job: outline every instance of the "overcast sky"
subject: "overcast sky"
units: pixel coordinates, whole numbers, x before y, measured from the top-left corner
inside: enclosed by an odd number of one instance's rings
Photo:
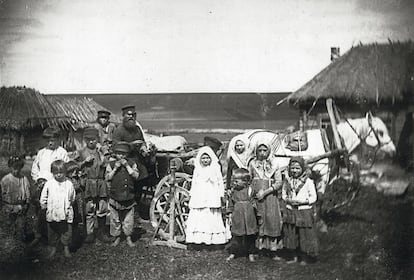
[[[24,85],[35,88],[44,93],[139,93],[162,92],[279,92],[296,90],[330,63],[330,46],[339,46],[342,54],[358,43],[387,42],[388,38],[402,41],[414,37],[413,23],[414,0],[251,0],[65,0],[0,0],[0,84],[5,85]]]

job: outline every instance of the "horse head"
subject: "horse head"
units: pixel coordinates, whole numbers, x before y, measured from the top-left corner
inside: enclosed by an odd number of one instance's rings
[[[364,144],[374,149],[377,154],[387,155],[393,157],[396,152],[395,146],[388,132],[388,130],[384,122],[378,117],[374,117],[369,111],[365,118],[349,119],[338,124],[338,131],[349,153],[352,153],[360,144]]]
[[[379,151],[384,153],[390,156],[394,156],[396,152],[396,148],[388,132],[388,130],[384,122],[379,118],[373,116],[370,112],[366,114],[366,119],[368,123],[370,129],[367,135],[365,140],[366,144],[372,147],[377,147]]]

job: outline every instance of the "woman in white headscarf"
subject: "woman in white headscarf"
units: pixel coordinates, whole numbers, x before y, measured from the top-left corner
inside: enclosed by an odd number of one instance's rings
[[[228,161],[226,179],[227,177],[226,184],[228,190],[230,187],[231,177],[233,173],[233,170],[239,168],[243,168],[247,169],[249,161],[252,157],[252,153],[248,146],[248,139],[245,134],[241,134],[243,135],[238,135],[231,139],[228,147],[227,160]]]
[[[282,233],[282,220],[278,198],[282,184],[282,179],[281,172],[275,158],[272,154],[270,145],[264,142],[258,142],[255,151],[255,158],[249,162],[249,170],[252,177],[252,188],[257,194],[257,217],[259,225],[259,231],[256,245],[258,249],[266,249],[272,251],[276,251],[282,248],[281,231]],[[275,259],[279,258],[275,255]]]
[[[218,158],[210,147],[205,146],[200,149],[196,157],[195,166],[190,193],[190,197],[189,206],[190,210],[186,225],[186,242],[199,244],[203,243],[208,245],[213,244],[224,244],[226,241],[225,229],[222,217],[221,208],[224,195],[224,185]]]

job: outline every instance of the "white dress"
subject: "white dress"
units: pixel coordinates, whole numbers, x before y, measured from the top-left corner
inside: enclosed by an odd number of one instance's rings
[[[186,242],[199,244],[204,243],[208,245],[213,244],[222,244],[226,243],[226,234],[221,212],[221,199],[224,195],[224,186],[222,176],[216,155],[209,147],[202,147],[198,152],[195,163],[195,167],[192,184],[190,192],[190,200],[189,204],[190,210],[186,225]],[[200,165],[200,159],[202,154],[208,154],[212,160],[210,166],[204,166]]]

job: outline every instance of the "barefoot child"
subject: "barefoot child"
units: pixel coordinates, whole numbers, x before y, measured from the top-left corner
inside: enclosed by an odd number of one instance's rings
[[[224,185],[220,166],[218,162],[218,158],[210,147],[205,146],[200,149],[196,157],[194,173],[192,182],[192,186],[190,191],[189,212],[186,228],[186,242],[199,244],[203,243],[208,245],[215,244],[223,244],[226,242],[225,227],[222,219],[221,206],[222,200],[224,196]]]
[[[85,225],[84,204],[84,197],[83,190],[80,183],[80,168],[78,164],[74,161],[70,161],[66,163],[65,164],[66,171],[67,173],[67,177],[72,183],[74,187],[76,194],[75,201],[73,205],[74,211],[74,224],[76,224],[80,227],[83,227]]]
[[[120,142],[116,143],[114,149],[115,159],[108,164],[106,168],[106,179],[110,181],[109,196],[110,222],[110,233],[115,239],[111,245],[115,247],[120,243],[121,237],[121,231],[125,234],[127,242],[130,247],[134,247],[135,245],[131,238],[134,226],[134,206],[136,205],[135,198],[134,185],[139,176],[139,174],[136,162],[126,157],[130,151],[129,142]]]
[[[286,203],[286,215],[284,215],[284,246],[288,249],[292,250],[294,254],[293,260],[287,262],[298,262],[298,257],[302,257],[301,265],[305,263],[318,255],[318,242],[315,227],[313,204],[318,200],[314,183],[308,176],[308,174],[303,157],[292,157],[289,162],[288,171],[284,179],[282,189],[282,198]]]
[[[263,142],[259,142],[256,147],[255,152],[255,158],[249,162],[249,171],[252,177],[252,188],[257,194],[257,216],[259,228],[258,237],[256,241],[256,247],[260,250],[264,249],[270,251],[275,261],[280,259],[276,253],[280,249],[282,249],[282,220],[279,202],[279,194],[282,184],[282,178],[278,163],[272,154],[270,144]]]
[[[21,174],[21,171],[24,165],[24,161],[22,157],[16,156],[11,156],[8,161],[8,166],[12,171],[2,178],[0,183],[1,187],[1,203],[3,212],[9,217],[9,225],[12,229],[15,237],[24,242],[25,236],[25,225],[26,215],[29,205],[30,195],[29,188],[30,186],[27,177]]]
[[[86,216],[85,220],[86,224],[86,230],[87,236],[84,243],[93,243],[96,236],[101,242],[108,243],[111,241],[105,232],[105,226],[106,218],[108,213],[107,184],[105,180],[105,170],[107,162],[103,154],[99,150],[97,146],[97,142],[99,138],[99,131],[93,127],[86,127],[83,134],[83,138],[86,143],[86,146],[77,151],[78,155],[76,159],[85,175],[84,184],[85,212]],[[94,228],[98,228],[97,232]]]
[[[235,258],[236,254],[240,254],[244,248],[251,262],[253,262],[254,258],[253,251],[254,253],[256,235],[258,231],[254,198],[256,194],[252,190],[250,185],[251,177],[248,170],[244,168],[238,168],[233,171],[231,183],[233,188],[231,196],[229,200],[229,208],[231,223],[231,231],[233,240],[231,241],[230,252],[230,256],[226,259],[227,261]]]
[[[71,181],[66,178],[66,173],[65,164],[62,160],[58,160],[51,163],[51,172],[54,177],[46,182],[42,190],[40,198],[40,204],[42,209],[46,209],[46,217],[48,233],[49,251],[48,258],[52,258],[55,254],[58,241],[60,240],[64,246],[64,253],[65,257],[71,257],[69,246],[72,236],[72,226],[74,214],[72,205],[75,200],[75,190]]]

